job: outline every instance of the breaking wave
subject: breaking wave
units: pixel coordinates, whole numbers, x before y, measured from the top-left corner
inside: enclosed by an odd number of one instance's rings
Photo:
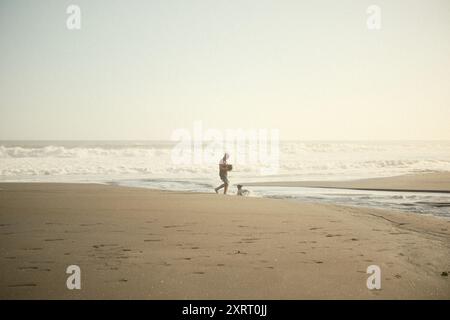
[[[0,177],[3,181],[32,179],[37,180],[54,176],[61,180],[87,177],[91,180],[103,181],[132,176],[147,178],[209,178],[216,179],[216,165],[212,163],[204,164],[175,164],[171,159],[171,154],[174,143],[168,142],[122,142],[118,143],[102,142],[91,143],[87,142],[34,142],[14,143],[0,142]],[[272,179],[346,178],[384,176],[415,172],[438,171],[450,171],[450,142],[296,142],[291,141],[280,143],[279,154],[279,169]],[[236,165],[232,176],[258,179],[260,175],[259,164],[247,164],[243,162]],[[272,178],[264,176],[265,180]]]

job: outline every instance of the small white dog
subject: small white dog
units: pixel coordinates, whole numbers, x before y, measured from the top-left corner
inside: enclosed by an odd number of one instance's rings
[[[250,194],[250,191],[245,189],[242,189],[242,185],[238,184],[240,185],[237,185],[238,190],[237,191],[237,195],[240,196],[246,196]]]

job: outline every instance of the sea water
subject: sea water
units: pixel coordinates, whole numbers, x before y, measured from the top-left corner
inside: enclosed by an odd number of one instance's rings
[[[221,183],[218,176],[218,168],[216,163],[199,163],[175,164],[172,157],[175,142],[167,141],[0,141],[0,182],[87,182],[104,183],[138,187],[197,192],[213,192],[213,187]],[[258,163],[234,164],[233,171],[228,174],[231,182],[230,192],[235,193],[235,184],[240,183],[267,181],[342,180],[393,176],[402,174],[450,171],[450,141],[382,141],[376,142],[358,141],[281,141],[279,145],[279,171],[270,175],[262,175]],[[450,202],[450,194],[440,193],[366,191],[353,190],[282,187],[248,187],[253,196],[336,203],[340,204],[397,209],[404,211],[450,217],[449,207],[435,205],[437,203]]]

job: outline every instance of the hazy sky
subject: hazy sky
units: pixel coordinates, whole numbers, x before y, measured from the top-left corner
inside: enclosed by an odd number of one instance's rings
[[[346,139],[450,139],[450,0],[335,1],[265,0],[216,0],[102,1],[96,0],[42,1],[0,0],[0,139],[170,139],[173,129],[192,128],[194,120],[201,120],[206,128],[278,128],[282,139],[323,140]],[[66,26],[68,4],[77,4],[81,9],[81,30],[68,30]],[[381,31],[367,29],[367,6],[375,4],[381,8]]]

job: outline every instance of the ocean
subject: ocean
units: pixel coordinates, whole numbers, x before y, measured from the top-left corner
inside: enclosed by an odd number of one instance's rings
[[[174,159],[174,149],[177,143],[170,141],[0,141],[0,182],[45,182],[102,183],[138,187],[197,192],[213,192],[213,187],[220,184],[217,165],[222,155],[220,150],[208,158],[213,160],[178,163]],[[263,174],[260,169],[264,165],[264,158],[252,162],[235,158],[232,149],[230,161],[234,167],[229,176],[231,184],[231,194],[236,193],[234,184],[263,181],[340,180],[392,176],[411,173],[450,171],[450,141],[357,141],[281,141],[278,145],[277,171],[269,174]],[[450,202],[450,194],[407,192],[384,192],[326,189],[267,187],[249,187],[252,196],[261,197],[286,198],[295,200],[325,202],[361,206],[397,209],[402,211],[450,217],[449,208],[425,205],[434,202]]]

